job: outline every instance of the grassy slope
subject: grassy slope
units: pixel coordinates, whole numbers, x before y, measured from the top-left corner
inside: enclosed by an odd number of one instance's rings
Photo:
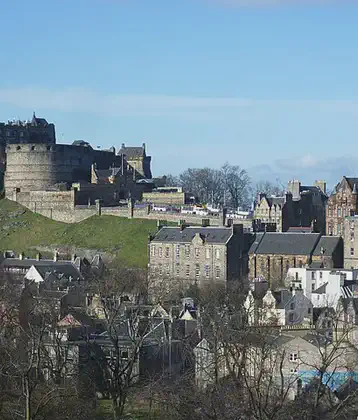
[[[157,222],[143,219],[135,219],[131,220],[112,216],[93,217],[77,224],[67,224],[54,221],[32,212],[13,202],[3,199],[0,203],[0,250],[10,249],[18,252],[23,251],[28,252],[31,246],[47,246],[66,245],[107,251],[118,255],[117,261],[133,267],[145,267],[147,263],[147,240],[149,232],[155,233]],[[26,211],[22,214],[17,214],[22,211]]]

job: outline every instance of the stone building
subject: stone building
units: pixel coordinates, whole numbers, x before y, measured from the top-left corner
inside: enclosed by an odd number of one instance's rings
[[[344,265],[346,269],[354,269],[358,268],[358,215],[356,216],[351,216],[345,217],[343,224],[344,228],[343,230],[344,246]]]
[[[347,216],[353,216],[358,213],[358,178],[355,178],[343,176],[342,180],[336,186],[328,201],[327,206],[326,229],[328,235],[338,235],[344,236],[344,218]]]
[[[303,267],[313,263],[323,267],[332,268],[339,268],[343,267],[343,242],[341,238],[335,237],[322,236],[317,233],[271,233],[268,232],[264,233],[257,233],[249,251],[249,279],[252,280],[261,276],[268,281],[271,286],[276,286],[282,284],[290,267]]]
[[[180,205],[189,204],[191,201],[191,194],[185,192],[182,187],[159,187],[154,190],[150,192],[143,193],[142,201],[154,204],[176,205]]]
[[[128,147],[123,143],[121,148],[118,154],[120,155],[124,155],[125,159],[128,163],[131,166],[143,177],[148,179],[152,179],[151,166],[151,157],[146,155],[146,146],[144,142],[142,147]]]
[[[303,186],[298,180],[288,181],[287,191],[285,195],[280,197],[274,196],[268,196],[265,194],[259,194],[259,199],[255,206],[254,215],[255,224],[259,226],[263,225],[265,226],[275,224],[277,232],[285,232],[294,227],[309,227],[315,232],[325,233],[325,208],[327,199],[326,192],[326,182],[317,180],[313,186]]]
[[[243,282],[246,274],[243,252],[244,238],[242,225],[234,225],[230,227],[187,227],[183,225],[179,227],[162,227],[151,239],[149,246],[149,277],[153,295],[160,293],[168,293],[175,290],[184,290],[193,284],[203,287],[208,284],[217,284],[225,287],[230,284]]]

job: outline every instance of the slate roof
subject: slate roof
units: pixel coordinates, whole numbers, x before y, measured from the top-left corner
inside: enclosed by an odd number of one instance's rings
[[[271,254],[294,255],[311,255],[321,234],[315,233],[289,233],[291,232],[279,233],[267,232],[262,234],[261,241],[257,234],[255,241],[252,245],[249,252],[250,254],[254,253],[259,254]],[[255,245],[257,241],[259,243]]]
[[[50,260],[24,259],[23,260],[16,258],[6,258],[1,262],[0,266],[5,269],[18,268],[28,269],[35,265],[36,268],[43,277],[45,277],[46,273],[53,272],[65,275],[67,277],[72,277],[75,279],[82,278],[81,273],[73,263],[69,261],[54,261]]]
[[[257,250],[262,239],[263,239],[264,233],[258,233],[255,235],[255,239],[251,246],[249,250],[249,254],[253,254],[256,253]]]
[[[326,288],[328,284],[328,282],[327,282],[323,284],[318,288],[311,293],[320,294],[325,294],[326,292]]]
[[[159,230],[152,241],[153,242],[163,242],[186,243],[190,243],[198,232],[207,243],[213,243],[226,244],[232,236],[233,232],[231,228],[221,227],[185,227],[183,230],[179,227],[164,227]]]
[[[145,151],[144,147],[130,147],[122,146],[122,147],[118,153],[119,154],[123,154],[126,156],[127,160],[136,159],[140,158],[145,156]]]
[[[273,296],[274,296],[277,303],[276,308],[279,309],[284,309],[289,301],[291,300],[292,296],[293,296],[291,292],[287,290],[281,290],[273,292]]]
[[[341,240],[341,238],[340,237],[330,236],[322,236],[319,241],[317,245],[313,254],[314,256],[318,256],[322,255],[321,252],[322,247],[324,251],[323,255],[332,255],[335,250],[339,244]]]
[[[351,189],[353,190],[354,186],[354,184],[357,184],[358,187],[358,178],[352,177],[344,177],[347,181]]]
[[[269,196],[271,197],[266,197],[266,199],[270,207],[275,206],[280,206],[282,208],[285,203],[285,198],[283,197],[279,197]]]

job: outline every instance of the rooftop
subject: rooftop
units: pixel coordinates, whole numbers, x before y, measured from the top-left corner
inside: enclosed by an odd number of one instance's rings
[[[233,232],[232,228],[226,227],[183,227],[185,228],[177,227],[162,227],[153,238],[152,242],[163,242],[186,243],[190,243],[197,233],[207,242],[210,243],[217,243],[226,244],[232,236]]]

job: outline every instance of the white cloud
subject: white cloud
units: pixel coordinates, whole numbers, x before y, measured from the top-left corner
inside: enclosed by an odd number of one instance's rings
[[[251,111],[255,108],[259,108],[265,112],[270,110],[279,112],[291,108],[294,112],[298,109],[332,113],[341,113],[358,115],[358,101],[334,100],[279,100],[268,100],[232,97],[202,97],[180,96],[158,95],[104,94],[87,89],[79,88],[50,89],[38,87],[24,87],[22,88],[0,88],[0,103],[28,109],[43,109],[67,112],[76,112],[110,116],[176,116],[187,115],[198,116],[207,113],[213,115],[221,110],[225,113],[230,110]],[[305,164],[311,163],[306,156]]]

